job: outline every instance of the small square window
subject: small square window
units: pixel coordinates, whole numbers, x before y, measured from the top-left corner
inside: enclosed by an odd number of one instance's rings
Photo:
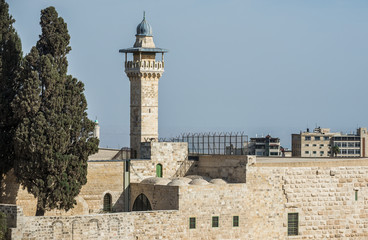
[[[309,136],[305,136],[305,140],[307,141],[311,140],[311,137]]]
[[[190,219],[189,217],[189,229],[195,229],[196,227],[196,218],[195,217],[191,217]]]
[[[320,147],[324,147],[324,144],[320,144]]]
[[[305,151],[305,154],[309,154],[309,151]]]
[[[305,144],[306,147],[310,146],[308,145],[310,144]]]
[[[293,236],[298,235],[298,213],[288,213],[288,234],[289,236]]]
[[[239,216],[233,216],[233,227],[238,227],[239,225]]]
[[[328,136],[324,136],[324,140],[327,141],[329,140],[329,137]]]
[[[323,155],[324,153],[324,151],[320,151],[320,154]]]
[[[219,227],[219,217],[217,216],[213,216],[212,219],[212,227]]]
[[[313,150],[313,154],[316,154],[318,152],[314,151]]]
[[[316,147],[317,145],[318,144],[313,144],[313,147]]]
[[[316,141],[319,141],[320,139],[319,135],[318,137],[317,135],[315,138]]]

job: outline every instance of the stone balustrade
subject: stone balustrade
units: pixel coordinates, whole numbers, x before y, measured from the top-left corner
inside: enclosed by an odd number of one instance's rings
[[[163,71],[164,69],[164,61],[155,61],[143,60],[141,61],[126,61],[125,64],[125,69],[126,71],[137,70],[159,71]]]

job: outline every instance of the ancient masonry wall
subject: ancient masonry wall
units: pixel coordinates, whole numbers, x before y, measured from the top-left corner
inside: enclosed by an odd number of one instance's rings
[[[178,210],[171,210],[140,212],[130,212],[111,214],[101,214],[78,216],[30,217],[19,217],[17,220],[17,228],[11,230],[13,239],[100,239],[203,239],[207,238],[218,239],[237,239],[247,233],[247,229],[242,225],[239,227],[232,227],[232,216],[239,215],[241,220],[244,214],[242,197],[246,192],[246,188],[244,184],[234,184],[229,186],[223,185],[188,186],[180,187],[179,194],[176,192],[180,199],[181,204]],[[173,187],[161,186],[161,194],[166,194],[169,198],[173,189],[179,189]],[[211,225],[212,216],[220,216],[219,227],[213,229]],[[189,217],[196,217],[197,225],[195,229],[189,229]],[[151,185],[151,187],[157,188],[157,186]],[[151,198],[150,202],[155,202]],[[156,199],[161,198],[158,195]]]
[[[111,194],[112,198],[113,211],[123,211],[124,207],[123,187],[124,181],[124,161],[114,160],[110,161],[89,161],[88,164],[87,184],[82,187],[80,194],[76,197],[77,204],[74,208],[67,212],[57,210],[47,211],[46,215],[50,216],[59,215],[78,215],[102,212],[103,206],[103,198],[106,193]],[[14,176],[11,171],[7,175],[2,187],[2,194],[0,198],[0,202],[7,204],[16,204],[23,208],[24,215],[29,216],[35,216],[37,200],[17,183]]]
[[[205,176],[209,177],[213,179],[217,178],[221,178],[231,183],[246,183],[246,166],[248,162],[253,160],[251,159],[256,157],[241,155],[204,155],[199,157],[199,161],[191,168],[187,175],[198,175]]]
[[[180,187],[176,186],[156,185],[131,183],[130,185],[131,193],[130,198],[131,202],[130,203],[130,207],[133,208],[134,202],[137,197],[143,192],[149,200],[152,208],[152,210],[179,210],[179,188]]]
[[[344,163],[342,167],[339,163],[330,164],[314,162],[312,166],[303,166],[293,167],[291,163],[247,166],[247,184],[206,185],[202,186],[192,185],[179,187],[179,210],[170,210],[146,212],[136,212],[79,216],[36,217],[16,216],[17,228],[12,230],[14,239],[84,239],[131,239],[190,239],[306,239],[368,239],[368,166],[355,166]],[[287,236],[287,219],[288,213],[299,213],[299,236]],[[212,216],[219,216],[219,228],[212,228],[211,222]],[[189,217],[195,217],[197,225],[195,229],[189,229]],[[160,194],[166,198],[176,194],[169,188],[171,192],[166,192],[162,186]],[[239,227],[232,227],[232,216],[239,216]],[[140,189],[144,192],[150,189]],[[4,212],[4,206],[0,210]]]
[[[167,178],[180,176],[184,176],[187,171],[191,167],[192,161],[188,161],[188,152],[187,143],[169,142],[153,142],[145,144],[144,155],[149,159],[135,160],[131,160],[130,171],[130,182],[134,183],[138,183],[147,178],[156,176],[156,168],[157,164],[161,164],[163,176],[161,177]]]

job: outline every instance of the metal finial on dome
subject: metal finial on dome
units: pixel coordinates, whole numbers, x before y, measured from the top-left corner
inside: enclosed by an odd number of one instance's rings
[[[152,32],[152,28],[148,22],[146,21],[145,14],[145,10],[143,13],[143,19],[139,25],[137,27],[137,32],[136,36],[153,36]]]

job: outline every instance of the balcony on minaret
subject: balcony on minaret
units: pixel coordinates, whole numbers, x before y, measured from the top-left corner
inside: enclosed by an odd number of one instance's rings
[[[126,73],[131,72],[137,72],[135,71],[144,72],[155,72],[162,73],[164,70],[164,61],[155,61],[144,60],[140,61],[126,61],[125,64],[125,71]]]

